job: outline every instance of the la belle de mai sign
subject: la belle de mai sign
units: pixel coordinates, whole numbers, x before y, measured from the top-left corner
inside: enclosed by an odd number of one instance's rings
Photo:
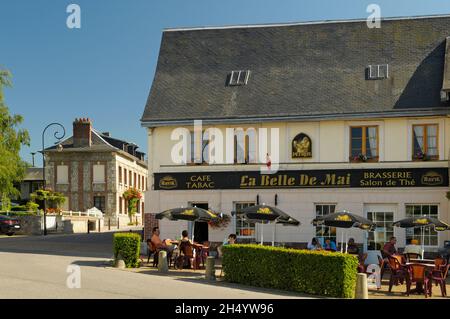
[[[360,188],[399,187],[447,187],[449,183],[448,168],[411,168],[409,169],[350,169],[328,170],[304,170],[280,171],[275,174],[262,174],[258,171],[244,172],[172,173],[155,173],[155,190],[197,190],[220,189],[262,189],[297,188]]]

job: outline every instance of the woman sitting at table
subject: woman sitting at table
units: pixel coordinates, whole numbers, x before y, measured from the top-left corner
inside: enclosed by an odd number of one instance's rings
[[[336,251],[337,249],[336,244],[328,238],[325,241],[325,243],[323,247],[323,249],[330,251]]]

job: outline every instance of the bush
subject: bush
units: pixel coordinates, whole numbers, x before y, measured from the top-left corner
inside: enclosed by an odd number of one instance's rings
[[[28,211],[27,207],[24,205],[17,205],[19,206],[15,206],[11,207],[11,211],[14,212],[24,212]]]
[[[139,267],[140,263],[140,247],[141,235],[134,233],[114,233],[113,243],[114,257],[117,258],[120,253],[124,261],[127,268],[134,268]]]
[[[356,282],[358,261],[356,257],[352,255],[322,251],[315,251],[299,250],[253,245],[225,245],[223,249],[223,268],[226,281],[260,287],[288,290],[303,293],[342,298],[354,298]]]

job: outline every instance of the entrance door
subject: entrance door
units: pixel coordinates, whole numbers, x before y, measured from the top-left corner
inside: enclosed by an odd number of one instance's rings
[[[374,264],[378,263],[377,255],[381,255],[380,251],[383,247],[386,242],[394,235],[394,229],[393,224],[396,211],[397,207],[396,205],[365,205],[364,209],[366,218],[376,223],[377,227],[375,231],[367,232],[366,233],[365,249],[368,253],[368,257],[365,263]]]
[[[194,241],[200,243],[202,243],[209,240],[209,232],[208,223],[204,222],[194,222]],[[208,210],[208,203],[191,203],[192,206],[196,206],[196,207]]]

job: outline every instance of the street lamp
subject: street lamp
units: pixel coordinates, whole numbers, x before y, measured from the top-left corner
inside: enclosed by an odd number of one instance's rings
[[[59,143],[65,136],[65,129],[63,125],[59,123],[52,123],[48,125],[47,125],[43,131],[42,134],[42,146],[43,168],[43,190],[45,191],[46,187],[45,166],[45,152],[44,154],[45,146],[45,133],[49,128],[53,126],[58,127],[62,129],[62,133],[59,132],[57,127],[55,130],[54,136],[57,141],[55,144],[58,144],[57,149],[59,152],[62,151],[63,146]],[[46,201],[45,196],[43,201],[44,215],[44,236],[48,235],[47,234],[46,219]]]

